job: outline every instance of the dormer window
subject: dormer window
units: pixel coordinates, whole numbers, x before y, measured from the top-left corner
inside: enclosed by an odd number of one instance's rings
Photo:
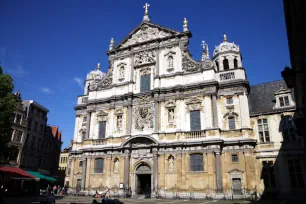
[[[283,96],[285,97],[279,97],[279,99],[280,107],[289,106],[290,106],[289,99],[289,97],[287,96]]]

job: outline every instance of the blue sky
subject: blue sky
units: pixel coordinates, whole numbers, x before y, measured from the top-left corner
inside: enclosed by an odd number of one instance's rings
[[[58,125],[63,134],[63,147],[67,146],[73,137],[75,113],[73,108],[76,104],[77,96],[83,93],[82,83],[89,71],[95,68],[97,63],[101,63],[102,70],[106,71],[108,64],[106,52],[108,48],[111,37],[115,38],[115,44],[122,40],[126,35],[142,21],[144,11],[143,6],[147,1],[141,0],[115,0],[111,1],[101,0],[97,1],[93,0],[52,0],[47,1],[35,0],[0,0],[0,61],[5,72],[11,74],[14,79],[15,90],[20,90],[23,98],[36,101],[49,109],[48,120],[49,125]],[[282,0],[259,0],[255,1],[247,0],[201,0],[187,1],[175,0],[159,1],[150,1],[149,15],[152,22],[177,30],[182,31],[182,21],[185,16],[188,20],[188,26],[193,35],[189,47],[194,58],[200,60],[201,54],[201,41],[205,40],[209,46],[211,56],[215,46],[222,42],[223,34],[226,33],[229,41],[233,41],[240,46],[243,58],[243,65],[246,69],[248,78],[251,84],[256,84],[281,79],[280,73],[285,66],[290,64]]]

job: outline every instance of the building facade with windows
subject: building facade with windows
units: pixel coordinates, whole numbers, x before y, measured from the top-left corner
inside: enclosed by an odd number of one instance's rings
[[[19,91],[15,93],[15,94],[17,101],[17,106],[13,114],[11,119],[12,121],[12,127],[11,125],[12,131],[12,135],[11,140],[8,145],[13,145],[17,147],[18,151],[16,155],[16,159],[14,161],[10,161],[10,165],[13,166],[19,167],[21,165],[22,157],[22,151],[24,143],[26,139],[27,127],[27,119],[24,114],[21,96],[19,92]]]
[[[285,87],[273,85],[275,93],[263,88],[260,96],[260,85],[250,87],[242,61],[240,47],[228,41],[225,34],[222,42],[214,49],[212,58],[209,57],[208,44],[202,43],[203,48],[201,61],[194,60],[188,49],[188,42],[192,35],[188,28],[188,20],[184,19],[182,33],[150,22],[148,14],[148,7],[146,3],[143,21],[120,42],[116,46],[111,38],[108,54],[109,58],[109,67],[106,74],[100,70],[100,64],[86,76],[84,90],[84,95],[78,97],[76,109],[75,132],[68,163],[70,189],[83,191],[87,193],[110,188],[112,193],[130,193],[134,195],[143,194],[148,185],[153,197],[158,194],[172,196],[178,194],[187,194],[196,197],[214,194],[218,197],[230,192],[238,196],[255,192],[262,194],[268,191],[289,194],[295,187],[289,188],[289,173],[295,178],[301,178],[305,181],[305,173],[299,173],[298,168],[306,166],[300,162],[299,138],[293,130],[290,116],[295,107],[291,92]],[[281,164],[287,165],[286,169],[277,169]],[[288,181],[276,180],[288,176]],[[265,105],[273,103],[269,110]],[[290,145],[281,150],[285,143]],[[289,141],[284,142],[283,135]],[[268,101],[259,101],[263,98]]]
[[[58,170],[59,156],[61,149],[61,133],[56,126],[47,126],[47,114],[49,110],[35,101],[31,100],[24,100],[23,103],[24,110],[24,114],[28,121],[27,128],[27,136],[23,147],[22,156],[22,165],[21,167],[27,170],[34,171],[44,174],[49,175],[56,175]]]

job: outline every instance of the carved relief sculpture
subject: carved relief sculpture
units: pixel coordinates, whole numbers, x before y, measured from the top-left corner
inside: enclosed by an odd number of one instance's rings
[[[146,51],[142,51],[135,54],[134,59],[134,65],[136,66],[145,64],[150,63],[154,63],[155,61],[155,50],[144,50]]]
[[[134,108],[134,112],[135,118],[134,123],[135,129],[140,130],[142,131],[145,127],[146,128],[152,129],[154,126],[154,105],[150,104],[145,104],[147,105],[135,106]]]
[[[148,27],[147,25],[144,25],[140,30],[129,39],[126,43],[122,45],[124,47],[135,44],[137,43],[151,40],[164,37],[171,35],[170,34],[163,31],[161,31],[157,28]]]
[[[98,122],[107,121],[107,119],[108,113],[104,112],[105,111],[101,111],[97,113],[97,120]]]
[[[196,97],[195,97],[188,99],[186,102],[187,108],[189,111],[200,110],[201,106],[201,100]]]

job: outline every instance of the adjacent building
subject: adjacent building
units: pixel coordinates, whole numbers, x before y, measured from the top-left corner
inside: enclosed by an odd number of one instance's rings
[[[15,95],[17,99],[17,105],[11,119],[12,121],[12,127],[11,125],[12,131],[12,135],[11,140],[8,145],[13,145],[17,147],[18,148],[18,152],[15,160],[14,161],[10,161],[10,165],[13,166],[19,167],[21,162],[22,152],[23,147],[26,139],[27,125],[27,119],[24,114],[23,108],[21,95],[20,95],[19,91],[15,93]]]
[[[59,165],[59,183],[63,185],[69,185],[68,168],[68,162],[69,152],[71,151],[72,145],[69,145],[69,146],[63,149],[60,154]]]
[[[263,196],[273,195],[288,197],[294,194],[305,195],[305,164],[301,160],[303,154],[303,138],[295,132],[292,116],[296,107],[294,96],[284,82],[280,81],[250,86],[246,76],[247,68],[243,68],[240,46],[228,41],[226,34],[210,56],[207,43],[202,43],[203,48],[201,61],[194,60],[188,48],[189,40],[192,35],[188,27],[188,20],[184,19],[182,32],[167,28],[151,22],[148,15],[148,4],[146,4],[143,21],[122,40],[116,46],[111,38],[108,54],[109,60],[109,67],[106,74],[100,70],[100,64],[86,76],[84,90],[84,95],[77,97],[75,128],[72,148],[68,161],[69,179],[70,189],[82,191],[86,193],[110,188],[112,193],[130,193],[134,195],[143,194],[148,185],[153,196],[158,195],[172,197],[173,195],[182,196],[204,197],[208,194],[220,198],[233,193],[235,197],[248,196],[255,192]]]
[[[31,100],[23,100],[24,112],[25,116],[28,121],[27,131],[27,135],[23,150],[22,166],[24,169],[48,175],[56,175],[58,168],[58,163],[61,146],[61,132],[58,131],[58,127],[54,126],[47,126],[47,114],[49,110],[35,101]]]

